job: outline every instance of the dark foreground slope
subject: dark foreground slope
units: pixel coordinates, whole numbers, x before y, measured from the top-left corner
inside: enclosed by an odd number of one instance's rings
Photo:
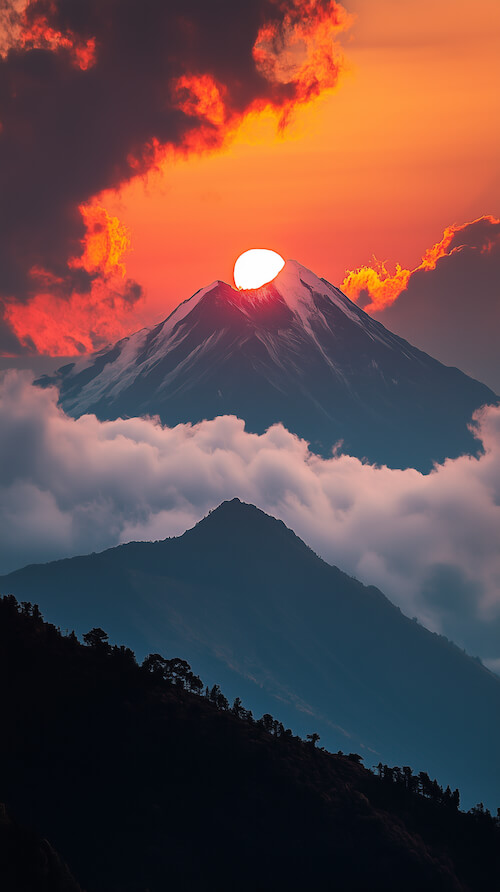
[[[340,440],[346,453],[398,468],[412,466],[428,472],[435,461],[477,450],[477,444],[468,427],[475,409],[498,400],[490,389],[453,368],[445,366],[387,330],[350,301],[342,292],[294,261],[289,261],[273,282],[257,290],[239,291],[222,282],[215,282],[180,305],[166,320],[151,330],[143,329],[94,355],[61,368],[54,376],[39,379],[41,385],[56,384],[60,390],[60,403],[68,414],[78,416],[90,411],[102,419],[142,415],[158,415],[165,424],[174,425],[232,413],[244,419],[248,430],[261,433],[277,421],[310,442],[313,450],[327,456]]]
[[[500,802],[500,679],[445,639],[431,633],[405,617],[376,588],[366,587],[320,559],[282,523],[235,499],[222,505],[182,537],[155,543],[132,543],[97,554],[26,568],[0,579],[0,592],[14,594],[19,600],[36,598],[48,620],[80,633],[97,624],[106,629],[114,641],[123,641],[141,657],[152,651],[181,654],[208,683],[220,682],[230,698],[239,694],[256,713],[271,712],[301,735],[317,729],[328,749],[358,749],[370,765],[381,761],[427,770],[443,784],[460,788],[467,807],[481,800],[494,809]]]
[[[440,795],[430,799],[378,779],[349,757],[321,752],[267,721],[256,723],[236,704],[232,711],[218,693],[218,705],[162,677],[154,663],[138,668],[130,651],[95,640],[92,646],[81,646],[73,635],[63,637],[26,604],[20,613],[13,598],[0,601],[0,707],[5,729],[0,737],[0,794],[16,813],[53,840],[87,892],[163,892],[167,890],[303,890],[432,890],[461,892],[498,888],[500,873],[498,854],[499,831],[492,818],[460,814],[449,797],[440,805]],[[26,892],[27,887],[13,883],[8,891]]]
[[[82,892],[67,867],[46,839],[41,838],[35,831],[12,820],[1,802],[0,807],[0,887],[3,892]],[[2,784],[7,767],[4,760],[3,769],[0,773],[0,780]]]

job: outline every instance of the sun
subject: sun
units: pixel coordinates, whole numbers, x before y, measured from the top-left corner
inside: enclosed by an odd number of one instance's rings
[[[284,267],[285,261],[278,253],[267,249],[252,249],[246,251],[240,255],[236,261],[234,268],[234,279],[236,287],[241,290],[256,289],[272,281]]]

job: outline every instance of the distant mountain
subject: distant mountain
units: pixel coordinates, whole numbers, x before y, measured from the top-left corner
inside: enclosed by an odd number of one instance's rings
[[[0,886],[3,892],[77,892],[77,888],[50,846],[39,837],[49,834],[87,892],[162,892],[176,890],[215,892],[243,892],[314,889],[323,892],[489,892],[500,887],[499,823],[480,808],[470,815],[457,810],[457,796],[441,789],[426,775],[380,767],[380,778],[361,767],[357,754],[333,755],[294,737],[269,715],[256,722],[237,700],[232,707],[217,689],[201,697],[185,689],[190,670],[185,663],[175,682],[158,656],[139,667],[126,647],[107,645],[104,633],[96,628],[83,647],[73,635],[63,636],[28,603],[18,607],[13,598],[0,600],[0,706],[3,728],[0,738],[0,790],[5,802],[35,828],[30,834],[0,823]]]
[[[277,421],[310,442],[314,451],[327,456],[340,440],[347,453],[394,467],[412,466],[428,472],[434,462],[478,449],[467,426],[475,409],[498,399],[490,389],[453,368],[448,368],[395,335],[354,305],[343,293],[296,262],[290,260],[272,283],[252,291],[237,291],[223,282],[215,282],[180,305],[164,322],[151,329],[144,329],[89,357],[63,367],[53,376],[44,376],[36,382],[41,385],[56,384],[60,389],[60,403],[67,413],[76,416],[90,412],[103,419],[150,414],[159,415],[163,423],[195,422],[223,414],[235,414],[244,419],[249,430],[261,433]]]
[[[27,567],[0,579],[0,593],[14,595],[20,600],[36,600],[49,620],[64,629],[75,628],[79,634],[98,624],[108,631],[113,641],[123,641],[141,657],[150,651],[182,656],[211,684],[220,683],[229,697],[241,696],[256,714],[270,712],[301,735],[317,730],[328,749],[357,749],[371,766],[379,761],[427,770],[443,784],[461,788],[465,805],[482,801],[495,809],[500,802],[500,679],[454,645],[407,618],[374,587],[366,587],[320,559],[281,522],[237,500],[224,503],[183,536],[154,543],[131,543],[97,554]]]

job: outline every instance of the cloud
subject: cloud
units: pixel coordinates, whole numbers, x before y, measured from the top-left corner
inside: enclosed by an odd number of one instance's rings
[[[403,611],[489,661],[500,660],[500,407],[490,407],[477,413],[475,424],[485,452],[478,458],[464,456],[444,463],[426,476],[412,469],[402,471],[373,467],[345,454],[325,460],[309,452],[307,445],[278,424],[262,435],[246,433],[243,421],[231,416],[169,429],[152,420],[136,418],[102,423],[88,415],[76,420],[66,416],[57,406],[57,391],[33,388],[26,373],[6,372],[0,388],[0,569],[3,573],[27,563],[89,552],[134,539],[155,539],[180,534],[222,501],[236,496],[282,519],[322,557],[365,582],[379,586]]]
[[[0,45],[0,186],[2,194],[0,217],[0,326],[4,329],[2,350],[13,353],[36,348],[67,352],[72,338],[74,350],[88,349],[88,339],[95,347],[105,335],[99,328],[96,307],[100,295],[109,326],[112,318],[106,307],[105,294],[118,291],[116,281],[110,283],[102,269],[76,262],[86,254],[89,234],[88,209],[104,190],[115,190],[179,152],[198,152],[220,148],[245,116],[272,107],[284,125],[296,105],[307,102],[336,85],[342,64],[336,38],[350,23],[349,15],[333,0],[250,0],[242,5],[228,0],[212,4],[199,0],[93,0],[33,0],[24,4],[2,0],[0,8],[4,28]],[[77,311],[73,333],[68,322],[51,346],[48,331],[40,341],[36,324],[41,312],[47,322],[54,313],[54,296],[63,317],[62,301],[89,305],[86,322]],[[122,311],[133,305],[140,286],[132,282],[122,287]],[[32,314],[18,306],[35,303]]]
[[[68,260],[74,282],[72,291],[67,293],[67,280],[39,268],[33,268],[30,274],[38,292],[26,303],[8,300],[4,301],[4,318],[9,324],[11,331],[21,344],[31,347],[39,354],[68,355],[91,352],[128,332],[134,320],[134,310],[140,307],[143,294],[141,286],[126,276],[124,257],[130,248],[130,233],[116,217],[111,217],[104,208],[94,204],[80,208],[86,227],[83,255]],[[79,277],[82,284],[80,288],[76,285]],[[136,315],[135,322],[140,326],[140,319]]]
[[[500,325],[500,220],[492,216],[484,216],[470,223],[450,226],[444,231],[443,238],[425,253],[419,266],[413,270],[403,269],[398,265],[394,274],[389,273],[385,264],[375,260],[371,266],[348,272],[342,285],[344,292],[390,329],[448,365],[456,366],[500,393],[500,364],[498,360],[498,332]]]

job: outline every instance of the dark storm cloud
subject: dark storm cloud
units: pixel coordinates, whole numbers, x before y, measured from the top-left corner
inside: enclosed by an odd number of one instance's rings
[[[455,229],[444,253],[436,259],[434,268],[420,267],[411,273],[405,289],[401,291],[394,303],[377,313],[376,317],[390,329],[448,365],[456,366],[488,385],[500,395],[500,360],[499,341],[500,321],[500,222],[492,217],[484,217],[476,221]]]
[[[67,260],[80,254],[84,228],[78,206],[105,189],[116,188],[155,164],[155,146],[180,145],[196,125],[204,126],[203,140],[216,145],[223,139],[226,122],[243,113],[254,101],[270,101],[283,109],[322,90],[321,77],[306,85],[293,73],[282,78],[272,64],[286,45],[287,33],[305,16],[311,23],[322,18],[342,19],[342,11],[330,0],[251,0],[242,4],[229,0],[46,0],[33,0],[18,21],[17,35],[0,64],[0,296],[26,302],[37,290],[29,271],[41,267],[60,280],[58,289],[68,295],[83,285],[76,270],[68,269]],[[221,91],[224,107],[224,121],[210,121],[210,114],[190,91],[189,83],[174,89],[180,77],[212,77]],[[257,65],[252,52],[260,27],[269,24],[264,63]],[[11,30],[16,4],[2,1],[2,10]]]

